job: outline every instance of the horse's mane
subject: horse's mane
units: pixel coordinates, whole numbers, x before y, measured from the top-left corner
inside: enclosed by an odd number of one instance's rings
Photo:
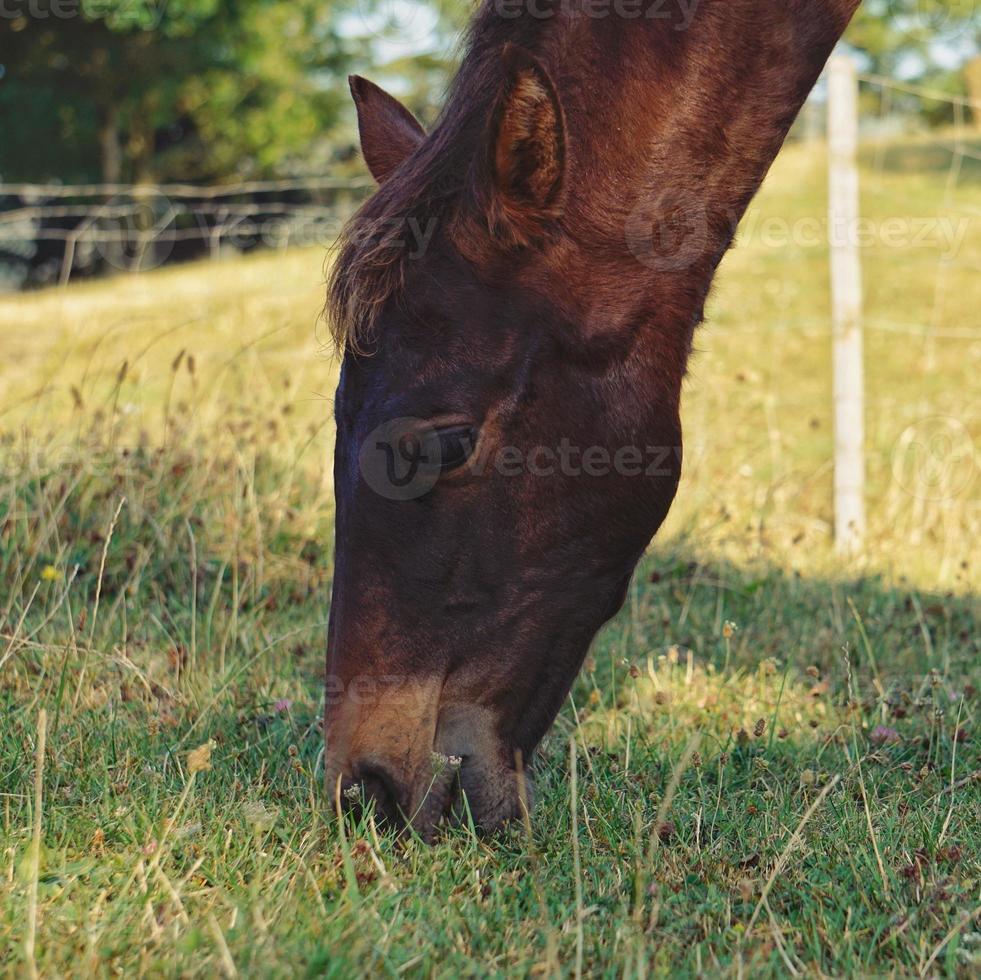
[[[389,300],[401,296],[410,252],[404,240],[408,228],[432,226],[444,231],[450,227],[465,234],[476,225],[456,221],[464,202],[477,207],[487,163],[480,157],[501,83],[501,49],[509,39],[533,45],[542,24],[529,16],[512,20],[495,16],[492,3],[487,3],[467,34],[462,67],[452,83],[445,106],[431,133],[345,225],[334,248],[328,279],[325,313],[332,337],[339,350],[361,350],[370,337],[378,313]]]

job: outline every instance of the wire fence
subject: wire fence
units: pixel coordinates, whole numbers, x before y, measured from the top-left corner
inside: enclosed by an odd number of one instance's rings
[[[922,261],[934,267],[935,287],[930,309],[921,311],[920,320],[900,321],[879,317],[874,308],[865,310],[864,328],[919,335],[929,339],[981,339],[981,326],[976,322],[953,321],[946,301],[955,277],[981,273],[981,101],[873,74],[859,74],[859,81],[864,92],[878,97],[878,119],[887,119],[897,111],[897,99],[951,107],[954,124],[921,135],[908,143],[882,136],[871,142],[870,179],[863,181],[863,198],[876,204],[889,199],[894,209],[909,210],[888,174],[897,170],[897,157],[904,151],[912,162],[900,172],[906,177],[931,176],[943,189],[942,196],[933,202],[933,214],[919,216],[919,246],[892,251],[896,274]]]
[[[332,244],[344,222],[370,188],[369,179],[308,178],[203,186],[188,184],[93,184],[79,185],[0,183],[0,260],[9,268],[20,266],[20,278],[43,282],[55,280],[65,286],[74,276],[107,270],[144,271],[177,258],[217,257],[229,249],[244,251],[259,247],[282,248],[297,244]]]
[[[843,244],[858,269],[859,294],[852,297],[857,333],[881,332],[920,344],[927,371],[944,340],[968,346],[981,340],[981,309],[977,302],[977,275],[981,270],[981,101],[853,69],[853,152],[858,183],[857,205],[843,230],[835,229],[833,206],[827,227],[805,218],[819,232],[801,244],[819,250]],[[141,271],[179,259],[295,245],[331,246],[345,221],[370,191],[370,179],[308,178],[205,186],[177,183],[150,185],[106,184],[77,185],[0,183],[0,277],[6,261],[19,261],[41,281],[68,284],[73,277],[112,270]],[[973,420],[932,415],[903,431],[908,445],[896,458],[912,459],[918,451],[938,472],[937,513],[957,497],[957,474],[974,466]],[[835,336],[839,328],[815,303],[784,320],[797,330]],[[840,431],[875,416],[877,402],[864,400],[864,392],[837,424]],[[857,366],[849,375],[875,388],[875,363],[863,363],[859,344]],[[920,123],[926,108],[941,109],[945,125],[933,128]],[[838,525],[861,524],[860,511],[838,513]],[[865,495],[864,478],[855,464],[852,497]],[[854,461],[868,452],[856,438],[848,451]],[[922,512],[908,516],[912,534],[924,523]],[[933,499],[917,491],[917,507]],[[796,263],[795,250],[785,249],[787,263]],[[901,394],[889,391],[889,411]],[[860,546],[860,534],[842,550]],[[895,502],[896,521],[906,512]],[[829,118],[828,137],[832,143],[834,124]],[[796,264],[786,277],[800,277]],[[934,452],[934,443],[949,448]]]
[[[865,430],[869,420],[864,387],[875,384],[874,362],[865,363],[862,335],[873,329],[920,339],[918,364],[928,376],[939,368],[938,344],[943,340],[981,341],[975,284],[981,261],[981,101],[858,71],[846,55],[831,62],[828,131],[830,158],[829,244],[831,255],[834,418],[835,422],[834,499],[836,544],[843,554],[861,551],[865,532],[866,462]],[[897,460],[916,472],[916,514],[908,515],[911,535],[924,526],[927,500],[933,500],[942,518],[971,485],[975,463],[971,418],[936,414],[912,422],[902,434],[893,454],[894,487],[910,483]],[[937,129],[896,128],[897,121],[920,119],[940,106],[949,124]],[[906,512],[903,493],[890,493],[890,513],[894,521]],[[921,491],[935,486],[943,490],[933,495]]]

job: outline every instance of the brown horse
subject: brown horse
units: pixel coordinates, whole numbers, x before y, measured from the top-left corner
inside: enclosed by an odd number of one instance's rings
[[[327,305],[345,356],[335,404],[336,564],[328,640],[327,781],[331,795],[373,800],[378,811],[430,838],[440,818],[466,802],[477,825],[491,829],[521,811],[524,769],[565,699],[595,633],[621,607],[634,567],[669,510],[681,469],[680,392],[692,341],[715,270],[793,121],[860,0],[486,0],[471,29],[467,51],[441,116],[429,135],[401,104],[365,79],[351,79],[365,160],[381,187],[347,227],[332,272]]]

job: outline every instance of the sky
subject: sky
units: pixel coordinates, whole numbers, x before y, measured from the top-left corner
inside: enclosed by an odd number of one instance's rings
[[[381,66],[402,58],[424,53],[447,54],[453,47],[456,39],[440,30],[439,17],[431,5],[423,0],[358,0],[356,8],[341,21],[341,33],[351,37],[368,37],[373,39],[374,59]],[[981,36],[981,0],[978,0],[977,18],[973,21],[959,22],[957,27],[938,23],[937,41],[930,46],[930,60],[941,69],[957,70],[978,52],[978,41]],[[898,73],[903,79],[920,75],[924,66],[920,58],[912,57],[900,65]],[[955,7],[975,0],[950,0]]]

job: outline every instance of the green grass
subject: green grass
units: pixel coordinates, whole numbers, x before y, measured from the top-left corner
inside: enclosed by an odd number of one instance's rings
[[[782,157],[747,225],[747,240],[726,261],[685,394],[687,469],[675,509],[636,578],[624,611],[603,633],[541,754],[539,803],[530,824],[486,841],[454,828],[434,847],[393,842],[364,820],[339,833],[319,784],[321,683],[331,564],[330,400],[337,368],[316,341],[322,256],[306,251],[167,270],[0,301],[0,703],[0,970],[45,975],[576,975],[976,975],[981,967],[981,765],[978,540],[981,530],[976,457],[981,349],[973,268],[981,261],[981,230],[971,225],[939,306],[936,249],[867,248],[870,529],[866,556],[843,565],[831,549],[829,348],[826,250],[818,246],[770,247],[758,229],[767,215],[791,222],[824,212],[821,156],[798,148]],[[863,211],[876,218],[934,216],[945,202],[945,171],[868,164]],[[36,759],[41,711],[47,719],[37,838]],[[978,207],[981,189],[971,174],[957,185],[959,207]],[[944,466],[931,469],[918,449],[940,432]],[[192,750],[210,744],[210,769]]]

